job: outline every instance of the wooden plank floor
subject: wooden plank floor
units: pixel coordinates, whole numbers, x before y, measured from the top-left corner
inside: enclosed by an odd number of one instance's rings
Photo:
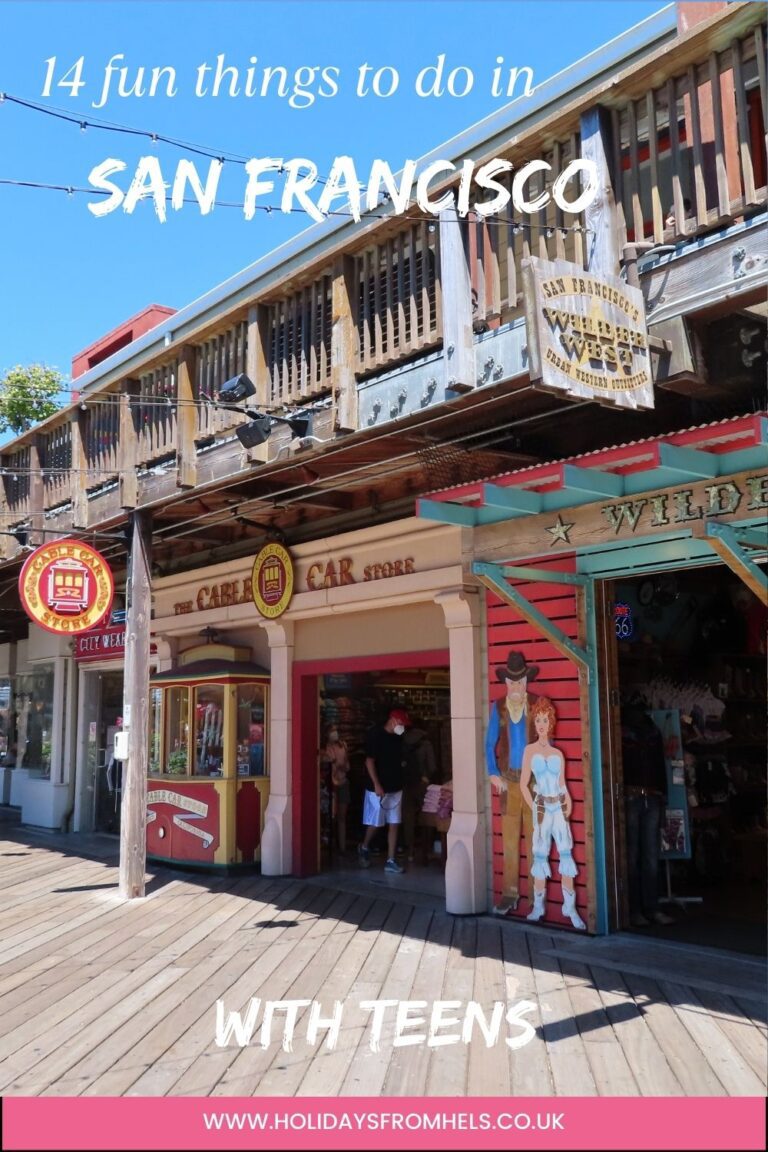
[[[163,869],[153,873],[145,900],[127,903],[118,898],[115,843],[35,834],[4,823],[0,827],[0,1093],[8,1095],[397,1096],[765,1095],[767,1062],[765,964],[753,958],[620,935],[597,939],[484,917],[450,917],[435,900],[361,882],[341,888],[315,880],[203,877]],[[521,1034],[521,1026],[502,1022],[497,1039],[488,1044],[476,1024],[471,1043],[395,1045],[395,1009],[387,1010],[378,1045],[371,1046],[371,1011],[364,1001],[414,1001],[408,1035],[425,1031],[415,1017],[429,1014],[435,1000],[460,1003],[444,1015],[463,1015],[463,1005],[475,1001],[488,1023],[496,1003],[530,1002],[524,1017],[536,1032],[525,1046],[514,1049],[504,1041]],[[271,1039],[261,1046],[261,1016],[250,1044],[220,1047],[215,1043],[217,1001],[244,1015],[253,999],[297,1002],[294,1041],[282,1044],[285,1008],[276,1013]],[[314,1042],[307,1034],[314,1001],[326,1019],[342,1005],[337,1043],[327,1047],[322,1019]]]

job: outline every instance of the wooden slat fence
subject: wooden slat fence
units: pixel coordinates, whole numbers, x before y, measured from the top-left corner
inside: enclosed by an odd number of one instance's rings
[[[2,456],[2,463],[3,473],[2,480],[5,496],[5,500],[8,514],[23,519],[31,512],[30,503],[31,479],[29,472],[31,461],[31,447],[22,445],[17,451]]]
[[[83,484],[80,476],[72,476],[70,472],[72,465],[72,431],[70,422],[67,420],[42,435],[41,457],[42,465],[45,470],[44,481],[44,496],[45,508],[49,509],[67,503],[72,497],[73,485]]]
[[[137,428],[137,465],[148,464],[166,458],[176,450],[177,436],[176,400],[177,396],[177,360],[140,376],[140,392],[133,410]]]
[[[629,241],[644,239],[660,243],[748,215],[766,204],[766,98],[765,33],[762,25],[721,52],[716,52],[637,99],[613,111],[615,176],[620,214]]]
[[[88,490],[102,486],[114,480],[119,472],[119,427],[120,423],[119,406],[119,394],[114,391],[101,393],[87,399],[87,406],[83,416],[84,429],[83,438],[85,457],[88,474],[82,481]]]
[[[205,403],[206,396],[215,401],[220,387],[228,380],[246,371],[248,347],[248,323],[243,319],[226,330],[196,346],[194,382],[195,400],[202,401],[197,408],[197,426],[199,438],[225,433],[243,422],[246,418],[232,412],[215,408]]]
[[[332,276],[324,275],[287,297],[267,305],[267,361],[269,381],[268,401],[271,406],[291,406],[330,393],[331,383]]]
[[[372,245],[355,258],[355,282],[357,286],[356,315],[358,338],[357,372],[364,373],[377,371],[411,355],[439,344],[442,332],[438,233],[436,224],[425,221],[413,224],[389,239]]]

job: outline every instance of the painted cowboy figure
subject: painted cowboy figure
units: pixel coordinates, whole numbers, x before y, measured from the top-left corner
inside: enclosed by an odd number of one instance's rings
[[[503,846],[503,883],[501,899],[494,909],[497,914],[503,915],[516,909],[520,898],[519,883],[520,845],[521,830],[525,828],[526,843],[530,846],[532,834],[532,819],[530,810],[524,802],[520,789],[520,777],[525,747],[537,737],[531,711],[537,697],[527,691],[528,683],[535,679],[539,671],[537,666],[528,664],[520,651],[510,650],[505,666],[496,668],[497,679],[506,684],[506,694],[493,703],[485,743],[487,771],[494,789],[501,799],[501,826]]]

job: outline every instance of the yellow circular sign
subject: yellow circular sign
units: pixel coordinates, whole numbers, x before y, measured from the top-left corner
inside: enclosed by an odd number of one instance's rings
[[[260,614],[269,619],[277,619],[287,608],[293,595],[294,576],[292,559],[288,551],[281,544],[271,543],[260,550],[254,562],[251,579],[253,600]]]
[[[55,634],[75,634],[95,627],[109,615],[114,592],[114,583],[111,571],[104,557],[88,545],[76,540],[64,539],[46,544],[35,550],[26,560],[19,576],[19,593],[24,610],[33,622]]]

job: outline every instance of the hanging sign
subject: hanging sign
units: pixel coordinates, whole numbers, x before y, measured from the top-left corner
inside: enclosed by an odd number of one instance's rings
[[[70,634],[82,632],[98,625],[108,618],[114,593],[114,583],[111,571],[103,556],[85,543],[70,539],[56,541],[39,547],[27,558],[19,577],[19,593],[23,608],[33,622],[55,634]]]
[[[581,400],[593,400],[628,408],[650,408],[654,407],[653,382],[642,292],[616,277],[590,275],[577,265],[562,261],[546,261],[532,257],[522,264],[530,379],[541,388]]]
[[[289,553],[281,544],[270,543],[260,550],[253,565],[251,580],[252,594],[254,602],[261,615],[269,619],[275,619],[285,612],[292,598],[294,582],[293,562]]]

